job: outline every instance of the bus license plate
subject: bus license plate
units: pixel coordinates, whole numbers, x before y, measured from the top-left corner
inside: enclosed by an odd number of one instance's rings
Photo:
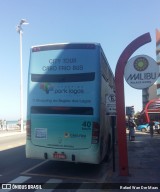
[[[63,153],[54,153],[53,156],[53,158],[58,159],[66,159],[66,155]]]

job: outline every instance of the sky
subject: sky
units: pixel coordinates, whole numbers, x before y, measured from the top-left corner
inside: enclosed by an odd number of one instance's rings
[[[159,9],[160,5],[160,0],[93,0],[22,0],[0,0],[0,24],[1,28],[0,33],[0,67],[1,71],[0,80],[0,119],[12,120],[16,120],[20,118],[20,66],[19,35],[16,31],[16,27],[19,23],[21,19],[27,19],[30,25],[23,25],[23,75],[24,97],[24,118],[26,117],[27,97],[27,81],[30,47],[34,45],[69,42],[95,42],[100,43],[102,47],[114,74],[117,62],[121,54],[128,44],[132,42],[135,38],[148,32],[151,34],[152,41],[138,49],[131,57],[142,54],[148,55],[154,59],[156,59],[156,39],[155,32],[156,28],[160,29],[160,13]],[[126,106],[135,105],[135,111],[142,111],[142,91],[140,90],[134,89],[125,83],[125,102]]]

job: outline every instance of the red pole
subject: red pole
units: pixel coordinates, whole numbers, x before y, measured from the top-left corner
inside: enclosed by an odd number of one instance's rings
[[[127,176],[129,175],[128,162],[127,140],[126,135],[126,129],[125,114],[125,110],[124,91],[124,72],[125,66],[128,60],[133,53],[140,47],[145,44],[150,42],[151,40],[150,34],[148,33],[147,33],[140,36],[131,42],[124,50],[120,56],[118,61],[117,64],[115,74],[116,95],[116,101],[117,119],[118,139],[119,162],[119,172],[121,176]]]
[[[148,114],[148,109],[149,105],[159,99],[156,99],[158,98],[154,99],[153,99],[149,101],[146,105],[144,110],[147,121],[148,124],[150,122],[150,118]]]

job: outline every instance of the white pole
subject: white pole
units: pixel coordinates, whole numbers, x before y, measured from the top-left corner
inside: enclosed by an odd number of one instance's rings
[[[23,132],[23,71],[22,56],[22,33],[23,33],[21,29],[20,30],[19,32],[20,36],[20,116],[21,120],[20,118],[21,128],[21,132]]]
[[[23,24],[29,24],[26,19],[21,19],[20,23],[19,24],[16,28],[16,29],[20,36],[20,121],[21,127],[20,125],[21,129],[21,133],[22,132],[24,131],[23,126],[23,70],[22,55],[22,36],[23,32],[22,27]]]

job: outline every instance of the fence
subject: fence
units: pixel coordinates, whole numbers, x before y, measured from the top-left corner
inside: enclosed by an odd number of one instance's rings
[[[18,125],[18,121],[8,121],[5,123],[1,123],[1,127],[0,125],[1,130],[7,130],[5,129],[9,130],[20,129],[20,125]],[[26,122],[24,122],[24,129],[26,129]]]

